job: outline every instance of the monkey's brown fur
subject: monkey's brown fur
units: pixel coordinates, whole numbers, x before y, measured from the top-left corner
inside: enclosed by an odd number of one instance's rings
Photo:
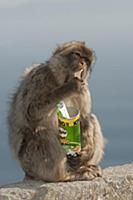
[[[10,133],[9,136],[11,147],[25,172],[26,176],[36,180],[53,181],[82,180],[90,180],[98,176],[101,176],[101,170],[98,165],[103,155],[104,141],[98,120],[95,115],[91,113],[91,99],[88,87],[88,79],[92,68],[92,64],[95,58],[94,53],[92,50],[86,47],[84,42],[72,41],[74,42],[69,42],[57,48],[48,62],[34,66],[27,70],[16,92],[13,97],[8,118],[9,124],[9,129]],[[67,157],[65,152],[58,140],[58,133],[57,118],[55,110],[57,103],[62,100],[65,102],[67,106],[74,106],[80,110],[81,118],[81,143],[82,148],[79,156],[74,160]],[[80,78],[75,78],[75,72],[82,70]]]

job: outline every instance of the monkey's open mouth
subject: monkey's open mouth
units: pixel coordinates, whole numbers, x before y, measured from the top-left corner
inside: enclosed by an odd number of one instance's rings
[[[75,77],[73,78],[76,78],[81,81],[83,81],[85,79],[86,75],[85,74],[85,70],[84,69],[80,69],[80,70],[75,72],[73,76]],[[68,74],[65,78],[64,83],[67,83],[72,77]]]

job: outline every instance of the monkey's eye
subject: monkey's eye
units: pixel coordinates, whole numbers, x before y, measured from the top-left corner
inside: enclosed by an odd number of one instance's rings
[[[81,58],[82,57],[80,52],[76,51],[75,51],[70,54],[74,55],[72,56],[76,58]]]

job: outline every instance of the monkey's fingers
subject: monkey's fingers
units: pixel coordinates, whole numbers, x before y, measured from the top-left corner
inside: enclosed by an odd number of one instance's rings
[[[74,169],[77,169],[80,165],[80,157],[78,153],[74,153],[76,154],[67,154],[67,161],[70,167]]]

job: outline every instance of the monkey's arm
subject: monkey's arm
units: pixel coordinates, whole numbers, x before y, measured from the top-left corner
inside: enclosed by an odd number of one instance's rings
[[[99,122],[95,115],[93,114],[87,114],[89,115],[84,118],[81,116],[81,151],[78,156],[74,158],[70,157],[68,159],[70,166],[76,169],[83,165],[87,166],[92,165],[98,165],[101,160],[103,156],[104,144],[104,140],[100,126]]]
[[[31,98],[29,103],[27,107],[27,115],[28,119],[33,120],[38,120],[45,114],[43,113],[47,113],[52,109],[56,107],[57,103],[65,98],[78,93],[80,90],[82,86],[82,82],[75,78],[73,79],[67,83],[66,83],[62,86],[55,89],[47,94],[44,93],[42,89],[39,94],[34,94],[32,98]]]
[[[80,167],[78,166],[85,165],[86,165],[87,161],[91,159],[93,157],[95,149],[94,138],[94,128],[90,120],[90,116],[88,113],[85,118],[81,114],[80,119],[81,135],[81,150],[78,154],[77,156],[73,157],[69,156],[68,159],[69,164],[70,162],[70,166],[76,169]]]

